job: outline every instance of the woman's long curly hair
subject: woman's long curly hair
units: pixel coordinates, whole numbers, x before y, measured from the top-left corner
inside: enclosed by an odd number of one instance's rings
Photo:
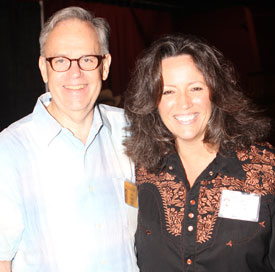
[[[236,73],[232,64],[226,60],[221,52],[198,37],[187,35],[178,34],[165,36],[156,41],[146,50],[142,54],[138,59],[129,84],[124,97],[125,105],[124,103],[126,117],[129,123],[129,136],[124,143],[126,147],[126,153],[135,163],[138,167],[142,166],[151,171],[161,168],[163,156],[176,151],[175,142],[175,138],[162,122],[158,111],[158,107],[162,94],[163,86],[161,66],[163,58],[174,57],[181,55],[190,55],[199,71],[203,74],[207,85],[210,91],[210,99],[212,103],[212,113],[207,125],[203,142],[215,146],[219,146],[219,151],[225,155],[232,150],[238,150],[248,148],[250,145],[262,140],[268,135],[270,128],[270,123],[268,118],[264,117],[250,99],[245,96],[239,85]]]

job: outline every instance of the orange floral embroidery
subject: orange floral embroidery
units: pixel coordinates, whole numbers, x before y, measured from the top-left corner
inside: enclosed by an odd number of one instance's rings
[[[226,244],[226,245],[232,247],[232,245],[233,245],[231,240],[227,243]]]
[[[265,149],[261,150],[254,146],[252,146],[250,151],[245,151],[237,152],[237,156],[242,163],[243,170],[246,172],[246,180],[241,180],[231,177],[219,175],[212,180],[208,181],[205,180],[201,181],[201,185],[199,193],[197,227],[197,242],[204,243],[211,239],[217,218],[219,209],[221,192],[225,189],[259,194],[263,196],[269,194],[275,195],[275,182],[274,175],[275,157],[274,153],[270,152]],[[161,196],[165,215],[166,228],[169,233],[175,236],[180,236],[182,233],[182,223],[184,216],[184,205],[186,197],[186,190],[182,181],[176,182],[175,176],[168,173],[161,173],[160,175],[150,174],[143,168],[138,170],[137,181],[138,186],[145,183],[149,183],[156,186]],[[229,241],[226,245],[232,246]]]
[[[182,182],[175,182],[175,176],[171,175],[168,173],[162,173],[158,176],[154,174],[148,174],[144,168],[140,168],[138,173],[137,180],[137,184],[138,186],[144,183],[148,183],[152,184],[156,186],[161,196],[165,214],[166,228],[169,233],[175,236],[181,235],[182,229],[182,223],[184,215],[184,205],[186,193],[186,190]]]
[[[210,181],[202,181],[199,196],[197,230],[197,242],[204,243],[212,237],[213,230],[217,219],[219,207],[221,191],[225,189],[259,194],[263,196],[269,194],[275,195],[275,181],[274,177],[275,155],[272,153],[265,150],[261,151],[253,145],[250,152],[237,152],[237,155],[240,160],[244,162],[249,159],[250,162],[242,165],[247,177],[245,181],[233,178],[234,177],[221,176],[219,175],[214,179]]]

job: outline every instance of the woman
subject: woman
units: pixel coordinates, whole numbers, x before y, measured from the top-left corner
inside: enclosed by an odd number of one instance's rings
[[[136,165],[136,176],[138,188],[139,204],[138,228],[136,234],[136,242],[138,262],[141,272],[195,271],[200,272],[252,272],[275,271],[275,159],[274,150],[269,143],[263,143],[270,127],[269,120],[263,117],[249,99],[245,97],[238,83],[233,67],[218,50],[196,37],[180,35],[164,36],[150,46],[138,60],[128,89],[125,95],[125,109],[129,124],[130,137],[125,141],[126,151]]]

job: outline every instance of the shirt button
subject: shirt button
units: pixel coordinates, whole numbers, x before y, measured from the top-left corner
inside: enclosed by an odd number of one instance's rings
[[[189,227],[187,228],[189,232],[192,232],[194,228],[192,227],[194,226],[189,225],[191,226],[187,226]]]
[[[196,201],[194,200],[190,200],[190,203],[193,207],[196,203]]]
[[[212,176],[213,176],[214,172],[213,174],[213,171],[209,171],[209,175]]]
[[[186,263],[189,265],[193,264],[192,263],[192,260],[191,259],[187,259]]]
[[[194,213],[190,213],[189,212],[188,217],[192,219],[193,217],[194,219]]]
[[[169,170],[173,170],[173,166],[169,166],[169,168],[168,166]]]

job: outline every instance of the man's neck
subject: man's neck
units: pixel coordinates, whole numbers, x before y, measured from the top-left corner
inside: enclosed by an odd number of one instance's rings
[[[47,107],[48,112],[60,123],[60,125],[66,128],[72,132],[74,136],[80,140],[84,144],[85,144],[92,124],[93,119],[94,109],[93,109],[88,112],[75,111],[73,112],[66,112],[66,113],[58,111],[50,106],[51,104]]]

